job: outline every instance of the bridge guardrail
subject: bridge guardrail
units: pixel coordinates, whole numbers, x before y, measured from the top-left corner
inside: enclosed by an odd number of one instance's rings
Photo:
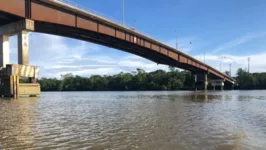
[[[60,2],[73,8],[77,10],[83,11],[84,12],[89,13],[95,16],[99,17],[103,19],[111,22],[122,26],[127,29],[132,30],[133,25],[132,27],[128,27],[128,26],[124,24],[123,26],[122,21],[121,22],[116,20],[116,19],[109,17],[107,17],[107,16],[103,14],[93,10],[85,7],[81,5],[70,0],[52,0],[50,1],[55,1]],[[138,31],[140,30],[136,31],[134,28],[134,32],[144,35],[149,38],[151,39],[157,39],[155,38],[154,38],[148,34],[147,34],[144,32]],[[207,64],[202,62],[200,59],[195,58],[191,56],[188,57],[190,57],[202,64],[204,64],[211,68],[212,69],[216,70],[217,71],[216,69]],[[188,55],[183,52],[178,50],[175,50],[182,53],[186,55]],[[223,73],[221,73],[222,75],[226,76],[228,76]],[[167,45],[170,47],[172,46]],[[158,40],[154,40],[156,41]]]
[[[139,30],[135,30],[134,26],[132,26],[126,23],[123,26],[122,21],[123,20],[119,21],[117,21],[119,20],[112,17],[109,16],[109,17],[105,15],[104,14],[94,10],[81,5],[70,0],[55,0],[53,1],[57,1],[68,5],[77,9],[81,10],[85,12],[90,13],[97,16],[114,23],[117,24],[118,24],[128,29],[132,30],[134,27],[134,31],[138,33],[142,34],[152,39],[155,39],[152,36],[144,32]]]

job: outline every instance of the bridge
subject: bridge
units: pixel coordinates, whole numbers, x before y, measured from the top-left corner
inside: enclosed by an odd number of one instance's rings
[[[0,3],[0,55],[0,67],[2,67],[2,74],[30,77],[34,79],[37,78],[37,67],[29,65],[28,49],[28,32],[36,32],[57,35],[95,43],[110,47],[137,55],[150,60],[158,64],[163,64],[191,71],[195,76],[195,81],[197,82],[202,81],[204,90],[206,90],[209,82],[213,80],[221,82],[220,86],[226,84],[232,85],[236,84],[233,78],[198,60],[182,52],[146,35],[140,33],[132,29],[126,27],[107,19],[63,2],[59,0],[1,0]],[[9,45],[8,38],[16,33],[18,36],[18,65],[13,65],[9,64]],[[27,68],[31,75],[23,73],[23,69]]]

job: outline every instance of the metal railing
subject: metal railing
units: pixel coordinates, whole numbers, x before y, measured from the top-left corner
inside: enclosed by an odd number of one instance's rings
[[[122,25],[122,22],[120,22],[114,18],[113,18],[109,16],[109,17],[97,11],[91,9],[79,4],[74,2],[70,0],[55,0],[53,1],[58,1],[62,3],[66,4],[75,8],[76,9],[83,10],[81,11],[87,12],[100,17],[115,23],[118,24]]]
[[[154,39],[153,37],[146,33],[139,30],[136,30],[134,26],[131,26],[125,22],[125,25],[124,23],[123,25],[122,18],[120,22],[119,20],[109,16],[104,15],[104,14],[94,10],[86,7],[77,3],[74,2],[70,0],[54,0],[52,1],[57,1],[74,8],[75,9],[85,12],[89,13],[98,17],[109,21],[122,26],[125,28],[132,30],[134,27],[134,31],[152,39]]]
[[[144,32],[137,30],[135,30],[134,26],[129,27],[129,25],[123,24],[122,19],[119,22],[118,20],[114,18],[109,16],[109,17],[101,13],[96,11],[89,8],[87,8],[81,5],[70,0],[53,0],[51,1],[56,1],[62,3],[71,7],[77,10],[82,11],[88,13],[89,13],[103,19],[119,25],[130,30],[132,30],[132,28],[134,28],[134,32],[141,34],[151,39],[156,39],[148,34]],[[215,69],[206,63],[201,61],[200,59],[195,58],[191,56],[190,57],[192,58],[203,64],[205,64],[210,67],[214,69],[215,70],[217,69]],[[183,52],[176,49],[178,51],[182,53],[184,53]],[[167,46],[171,47],[170,45]],[[221,73],[223,74],[222,71]],[[156,41],[158,40],[154,40]],[[162,43],[161,41],[160,43]]]

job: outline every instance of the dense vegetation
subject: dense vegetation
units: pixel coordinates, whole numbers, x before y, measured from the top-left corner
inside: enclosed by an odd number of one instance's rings
[[[108,90],[113,91],[136,90],[175,90],[191,88],[193,85],[192,77],[190,73],[191,72],[181,71],[170,67],[169,71],[167,72],[163,70],[158,70],[153,72],[147,73],[143,69],[138,69],[131,73],[124,73],[122,72],[118,74],[111,76],[105,76],[93,75],[90,77],[73,76],[72,74],[61,75],[61,79],[51,78],[42,78],[38,81],[41,85],[41,90],[44,91],[104,91]]]
[[[249,73],[246,71],[242,69],[238,69],[237,74],[236,80],[237,78],[237,82],[239,85],[239,89],[266,89],[266,73]]]
[[[191,89],[193,86],[193,78],[191,73],[186,71],[180,71],[171,67],[170,67],[168,72],[163,70],[158,70],[153,72],[147,73],[141,69],[137,69],[136,71],[129,73],[124,73],[122,72],[118,74],[110,76],[106,76],[92,75],[91,77],[87,77],[75,76],[71,74],[62,75],[61,79],[51,78],[42,78],[38,81],[41,85],[41,90],[44,91],[108,91],[114,91],[137,90],[174,90]],[[236,79],[239,89],[266,89],[266,73],[249,73],[242,69],[238,69]]]

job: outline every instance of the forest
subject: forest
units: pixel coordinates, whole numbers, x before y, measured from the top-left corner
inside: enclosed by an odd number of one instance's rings
[[[180,71],[172,67],[169,67],[169,71],[159,70],[148,73],[143,70],[138,68],[134,71],[130,73],[121,73],[114,75],[107,75],[103,76],[97,75],[93,75],[89,77],[83,77],[76,75],[69,74],[61,75],[61,79],[53,78],[42,78],[37,81],[41,84],[41,90],[44,91],[133,91],[140,90],[138,91],[151,90],[192,90],[194,83],[193,76],[190,72],[186,71]],[[266,73],[249,73],[242,69],[238,69],[237,74],[235,78],[238,85],[236,88],[241,89],[266,89]]]
[[[115,75],[103,76],[97,75],[93,75],[89,77],[73,76],[75,75],[69,74],[61,75],[61,79],[53,78],[42,78],[38,81],[41,85],[41,90],[44,91],[123,91],[146,90],[175,90],[188,89],[193,87],[193,79],[190,72],[184,71],[180,71],[171,67],[170,66],[169,71],[159,70],[148,73],[141,69],[137,69],[130,73],[125,73],[121,72],[121,73]]]
[[[266,74],[265,72],[261,73],[249,73],[243,69],[241,69],[241,68],[237,70],[237,74],[236,79],[238,86],[239,89],[266,89]]]

